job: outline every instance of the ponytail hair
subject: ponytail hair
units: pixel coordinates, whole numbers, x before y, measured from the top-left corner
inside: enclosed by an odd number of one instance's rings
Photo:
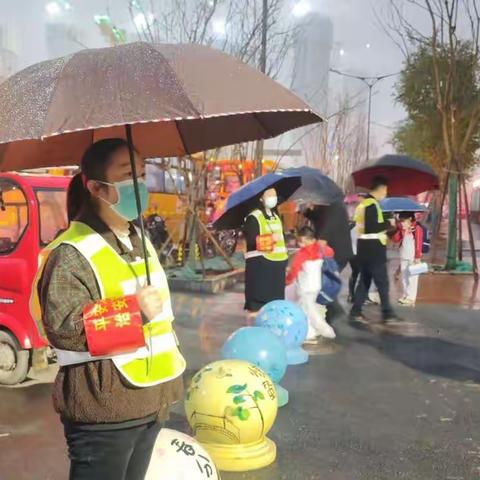
[[[74,176],[69,186],[67,194],[67,211],[69,223],[80,216],[83,211],[89,208],[93,208],[91,195],[86,185],[88,180],[106,181],[106,172],[110,164],[111,160],[113,154],[122,148],[128,148],[128,144],[126,140],[119,138],[111,138],[98,141],[92,144],[85,152],[82,158],[81,165],[81,172]]]
[[[77,173],[73,178],[69,186],[67,193],[67,211],[69,224],[73,221],[79,216],[82,211],[84,206],[89,203],[91,195],[87,188],[85,188],[82,176],[82,173]]]

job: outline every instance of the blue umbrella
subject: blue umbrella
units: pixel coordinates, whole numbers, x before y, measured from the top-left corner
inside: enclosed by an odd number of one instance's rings
[[[302,186],[292,195],[291,199],[301,203],[311,203],[317,205],[329,205],[338,201],[343,202],[344,198],[344,193],[336,183],[330,178],[324,174],[318,169],[307,167],[286,169],[283,173],[290,175],[301,175]]]
[[[214,223],[214,227],[220,230],[240,228],[243,225],[248,214],[259,205],[260,198],[265,191],[271,188],[275,188],[279,199],[279,204],[288,199],[301,185],[301,177],[297,175],[269,173],[248,183],[235,192],[228,198],[225,211]]]
[[[380,202],[382,210],[385,212],[421,212],[426,210],[426,208],[420,204],[415,201],[405,197],[391,197],[387,198]]]

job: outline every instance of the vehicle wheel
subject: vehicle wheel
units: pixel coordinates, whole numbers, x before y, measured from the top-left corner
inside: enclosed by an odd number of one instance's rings
[[[0,331],[0,384],[7,385],[14,385],[21,382],[26,378],[29,368],[30,352],[20,348],[15,338],[9,333],[5,331]]]

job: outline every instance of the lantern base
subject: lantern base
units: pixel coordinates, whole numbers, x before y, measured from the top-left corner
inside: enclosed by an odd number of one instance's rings
[[[308,354],[303,348],[299,347],[293,347],[288,349],[287,350],[287,361],[288,365],[297,365],[307,363],[309,359],[309,355]]]
[[[202,445],[208,452],[211,456],[216,466],[220,471],[235,472],[242,472],[256,470],[266,467],[275,461],[276,457],[276,444],[271,440],[265,437],[258,442],[249,444],[234,444],[236,445],[202,443]]]
[[[282,407],[288,404],[289,400],[289,394],[288,390],[287,390],[279,384],[274,384],[276,389],[278,402],[278,407]]]

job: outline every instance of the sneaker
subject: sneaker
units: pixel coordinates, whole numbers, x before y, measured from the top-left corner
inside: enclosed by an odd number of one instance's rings
[[[407,299],[408,298],[404,296],[400,298],[399,297],[398,302],[399,304],[404,305],[406,303]]]
[[[411,299],[407,298],[405,298],[403,302],[403,306],[410,307],[414,307],[415,305],[415,301]]]
[[[336,338],[336,334],[333,328],[325,322],[326,323],[320,327],[322,328],[317,328],[318,333],[316,337],[321,337],[329,339],[333,339]]]
[[[382,320],[382,323],[386,325],[399,325],[404,323],[404,319],[401,318],[396,315],[392,315],[388,317],[387,317]]]
[[[371,304],[378,305],[381,303],[380,300],[380,296],[378,292],[370,292],[367,299],[370,303]]]
[[[361,313],[359,314],[350,314],[350,322],[355,324],[358,323],[362,324],[367,325],[370,323],[368,319]]]
[[[314,338],[308,338],[302,343],[305,345],[316,345],[318,344],[318,340],[315,336]]]

